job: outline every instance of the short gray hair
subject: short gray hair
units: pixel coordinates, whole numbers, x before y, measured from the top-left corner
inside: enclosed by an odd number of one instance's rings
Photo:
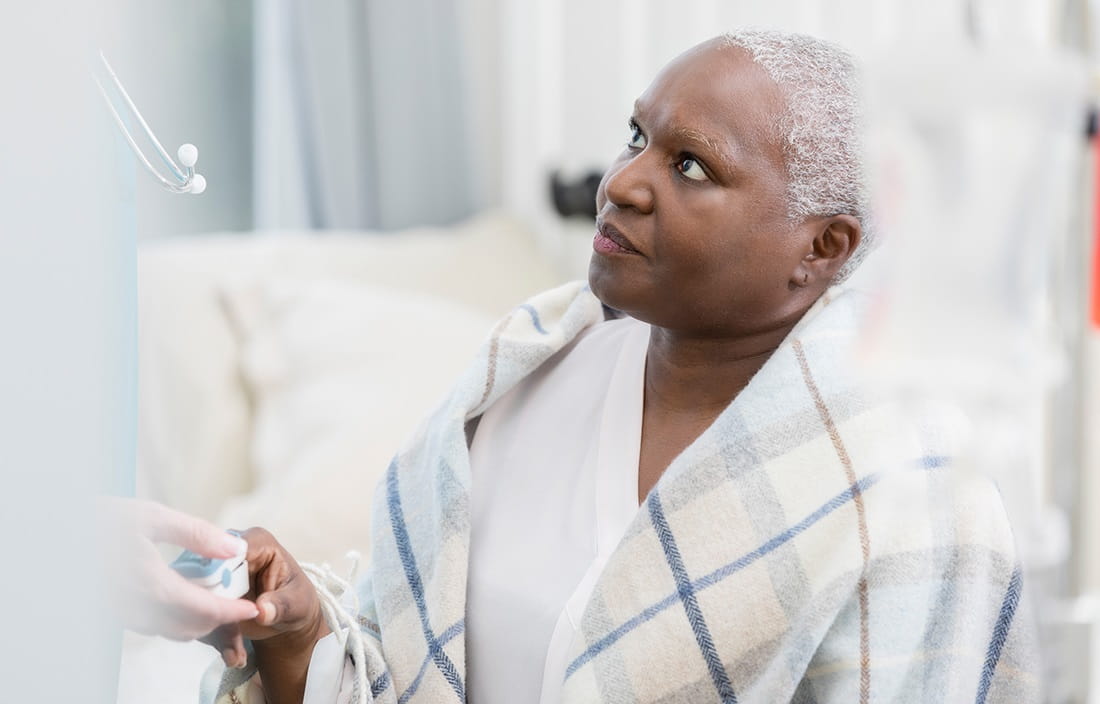
[[[776,126],[783,145],[788,176],[788,213],[792,220],[799,221],[811,216],[852,215],[861,222],[862,241],[833,280],[839,284],[853,272],[871,249],[874,236],[871,225],[870,208],[865,179],[857,66],[850,54],[835,44],[807,35],[765,30],[747,30],[723,35],[724,44],[745,50],[779,87],[788,107]]]

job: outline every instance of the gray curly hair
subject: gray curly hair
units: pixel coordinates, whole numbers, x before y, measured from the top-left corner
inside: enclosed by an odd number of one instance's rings
[[[844,280],[856,269],[871,249],[874,240],[863,163],[857,66],[853,58],[839,46],[811,36],[767,30],[747,30],[723,35],[721,39],[725,45],[744,49],[779,87],[786,100],[787,110],[780,118],[776,127],[782,141],[788,175],[788,215],[794,222],[813,216],[829,216],[844,213],[856,217],[862,225],[862,240],[833,280],[837,283]]]

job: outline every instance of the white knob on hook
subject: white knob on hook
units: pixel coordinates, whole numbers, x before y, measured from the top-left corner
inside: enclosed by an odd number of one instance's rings
[[[205,191],[207,184],[206,179],[201,174],[195,173],[192,178],[190,193],[195,195],[199,195]]]
[[[185,143],[179,147],[177,155],[181,163],[184,167],[192,167],[196,164],[198,156],[198,150],[193,144]]]

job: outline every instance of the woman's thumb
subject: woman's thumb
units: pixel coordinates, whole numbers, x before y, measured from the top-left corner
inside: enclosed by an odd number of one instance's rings
[[[270,627],[275,626],[279,623],[279,618],[283,610],[277,605],[276,600],[270,595],[266,594],[261,596],[257,599],[256,604],[259,614],[255,620],[261,625]]]

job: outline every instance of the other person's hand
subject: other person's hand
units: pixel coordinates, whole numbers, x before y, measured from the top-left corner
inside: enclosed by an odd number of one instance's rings
[[[195,639],[221,626],[255,618],[259,613],[255,603],[242,599],[226,599],[189,582],[170,568],[155,546],[159,542],[177,545],[207,557],[224,559],[237,553],[239,539],[203,520],[150,501],[102,496],[98,506],[101,552],[107,596],[124,627],[143,634],[163,636],[175,640]]]

